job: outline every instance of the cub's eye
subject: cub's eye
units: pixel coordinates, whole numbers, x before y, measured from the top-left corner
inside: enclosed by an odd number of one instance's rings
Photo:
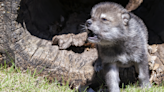
[[[107,19],[105,18],[100,18],[104,21],[107,21]]]

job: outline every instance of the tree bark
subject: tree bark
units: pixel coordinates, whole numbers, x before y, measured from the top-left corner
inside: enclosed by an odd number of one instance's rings
[[[0,3],[5,5],[1,7],[1,11],[3,15],[0,22],[2,24],[0,25],[1,31],[0,29],[1,37],[0,52],[1,54],[5,54],[5,56],[7,56],[6,52],[10,54],[9,56],[14,58],[15,63],[16,67],[20,68],[22,71],[28,69],[34,72],[35,70],[38,75],[40,75],[46,77],[51,80],[57,79],[59,82],[71,80],[69,81],[74,85],[78,86],[79,84],[84,85],[88,84],[92,79],[94,73],[92,65],[92,63],[96,60],[97,56],[96,50],[95,48],[87,50],[85,48],[82,53],[72,51],[70,50],[59,50],[59,46],[52,45],[52,42],[48,40],[42,39],[34,36],[29,33],[26,28],[26,25],[23,26],[15,21],[17,17],[17,7],[19,4],[20,0],[7,0],[0,2]],[[1,59],[1,63],[5,61],[4,57],[2,61]],[[11,61],[7,60],[7,63]],[[81,49],[80,46],[79,49]]]

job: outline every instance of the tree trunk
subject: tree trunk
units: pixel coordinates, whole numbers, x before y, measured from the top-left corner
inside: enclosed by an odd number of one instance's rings
[[[52,46],[52,45],[51,41],[50,41],[33,36],[25,29],[27,28],[23,28],[21,24],[19,24],[15,21],[17,16],[17,7],[19,4],[20,0],[7,0],[0,2],[2,6],[1,7],[1,12],[3,12],[3,16],[1,18],[0,24],[1,31],[0,29],[1,37],[0,52],[6,56],[6,50],[15,61],[15,65],[21,69],[21,70],[25,70],[29,69],[33,71],[34,73],[35,69],[37,73],[42,72],[38,75],[42,75],[45,76],[50,79],[55,79],[55,78],[59,81],[67,81],[70,79],[70,81],[75,84],[73,85],[85,84],[91,80],[94,72],[93,73],[92,61],[93,63],[97,56],[96,51],[96,49],[90,49],[89,51],[85,50],[81,53],[77,53],[72,51],[64,50],[60,50],[59,51],[58,46]],[[11,62],[7,59],[7,63]],[[5,57],[4,59],[0,62],[5,61]]]

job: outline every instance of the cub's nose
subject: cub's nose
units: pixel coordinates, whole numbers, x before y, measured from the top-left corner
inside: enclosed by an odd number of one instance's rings
[[[92,21],[91,20],[87,20],[86,22],[86,26],[89,27],[92,23]]]

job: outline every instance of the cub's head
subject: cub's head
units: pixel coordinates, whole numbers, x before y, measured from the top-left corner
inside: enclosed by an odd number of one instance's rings
[[[91,14],[91,18],[86,21],[85,26],[86,29],[88,33],[88,41],[93,43],[105,45],[112,44],[118,42],[120,40],[122,40],[127,32],[126,30],[129,24],[128,23],[130,19],[130,15],[129,15],[127,10],[125,9],[120,5],[115,3],[109,2],[104,2],[96,5],[92,8]]]

